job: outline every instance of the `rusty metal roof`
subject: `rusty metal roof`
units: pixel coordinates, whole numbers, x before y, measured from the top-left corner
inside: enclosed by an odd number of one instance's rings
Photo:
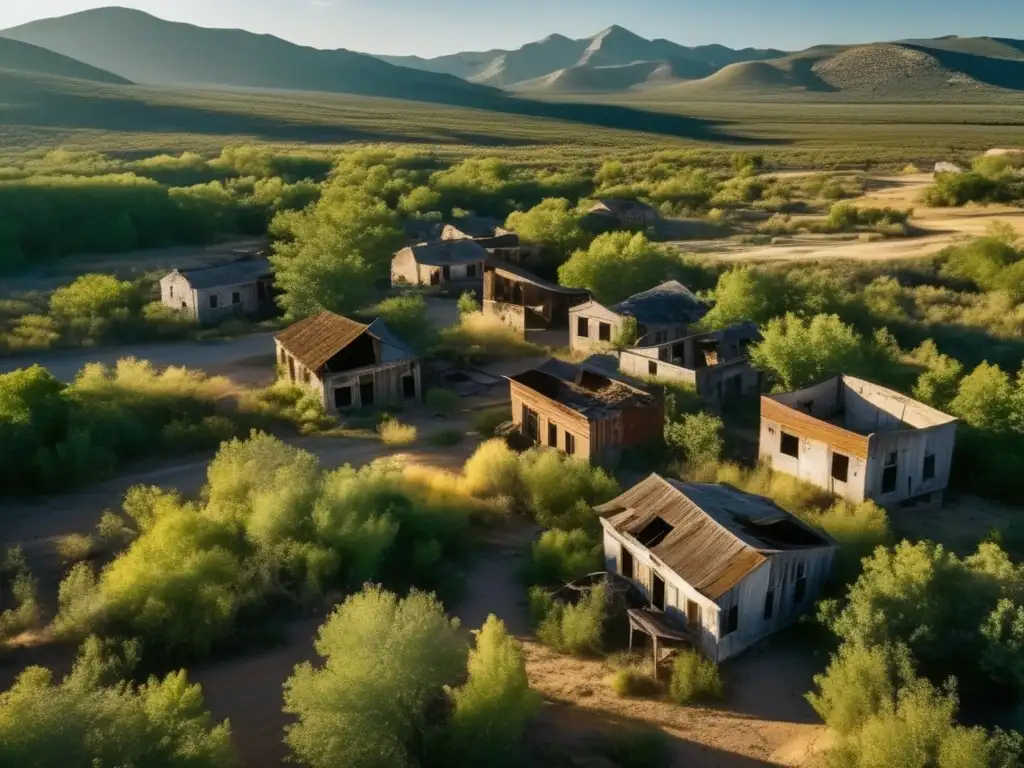
[[[292,325],[277,335],[276,339],[297,359],[310,370],[317,371],[333,357],[367,331],[369,326],[365,325],[328,311],[322,311]]]
[[[617,498],[596,508],[605,525],[633,539],[709,599],[716,600],[779,551],[835,546],[832,539],[788,514],[769,499],[744,492],[727,485],[684,483],[653,474]],[[641,540],[649,526],[660,518],[658,539],[648,547]],[[663,535],[666,524],[671,530]]]

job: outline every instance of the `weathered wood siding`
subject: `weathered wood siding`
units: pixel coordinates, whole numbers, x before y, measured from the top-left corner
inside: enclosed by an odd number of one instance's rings
[[[917,430],[900,430],[871,435],[870,440],[868,467],[864,495],[883,504],[891,504],[930,494],[943,492],[948,485],[956,437],[956,422]],[[896,453],[897,478],[895,491],[887,494],[882,492],[882,480],[888,455]],[[925,458],[934,455],[934,477],[924,480]]]
[[[537,441],[543,445],[548,445],[548,424],[554,424],[558,431],[556,447],[562,450],[566,449],[565,433],[572,434],[575,440],[575,448],[574,455],[585,458],[591,458],[596,455],[592,443],[592,423],[576,411],[533,390],[515,381],[510,381],[513,422],[525,433],[523,418],[523,405],[538,413],[538,428]]]
[[[347,408],[351,409],[363,407],[360,389],[360,385],[372,381],[373,385],[373,400],[372,407],[386,407],[420,399],[422,394],[420,365],[415,361],[404,360],[338,373],[329,374],[325,377],[322,388],[325,407],[328,413],[336,413],[340,410],[335,406],[335,390],[347,387],[351,389],[353,403]],[[411,398],[405,398],[402,379],[411,374],[415,382],[415,395]]]

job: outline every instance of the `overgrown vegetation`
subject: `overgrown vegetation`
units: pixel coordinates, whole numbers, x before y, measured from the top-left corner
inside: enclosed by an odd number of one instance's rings
[[[724,690],[722,681],[715,663],[696,650],[684,649],[678,653],[674,660],[669,688],[669,698],[676,704],[685,705],[710,702],[722,698]]]

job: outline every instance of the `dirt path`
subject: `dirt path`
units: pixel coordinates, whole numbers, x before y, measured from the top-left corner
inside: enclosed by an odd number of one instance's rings
[[[1010,224],[1024,237],[1024,209],[1008,206],[996,206],[953,208],[932,208],[921,206],[917,201],[921,193],[933,180],[930,173],[872,179],[873,189],[861,197],[848,201],[858,206],[908,208],[915,209],[910,223],[925,233],[919,236],[870,241],[854,236],[843,238],[818,235],[799,235],[776,238],[773,245],[751,246],[738,242],[702,241],[676,244],[682,250],[726,261],[749,261],[753,262],[835,260],[884,261],[923,258],[959,241],[983,235],[991,224],[999,222]]]

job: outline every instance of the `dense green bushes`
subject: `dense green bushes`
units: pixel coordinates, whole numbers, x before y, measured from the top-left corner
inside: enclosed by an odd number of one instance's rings
[[[607,615],[607,591],[605,585],[598,585],[587,591],[574,603],[565,603],[554,599],[540,587],[533,588],[530,593],[531,611],[537,624],[537,637],[543,643],[561,652],[582,656],[595,655],[602,651],[604,642],[604,628]]]
[[[553,529],[545,532],[532,546],[530,563],[527,568],[526,578],[530,584],[551,585],[559,585],[570,582],[602,569],[602,547],[600,542],[588,532],[580,529],[568,531]]]
[[[685,705],[713,701],[723,697],[724,687],[715,663],[696,650],[687,649],[680,652],[674,659],[669,689],[669,698],[676,704]]]
[[[107,682],[111,669],[99,642],[94,637],[85,644],[69,676],[55,684],[51,671],[40,667],[28,667],[9,690],[0,694],[0,761],[1,765],[28,768],[115,766],[163,766],[167,768],[229,768],[237,763],[232,749],[228,723],[215,724],[205,709],[199,686],[189,684],[184,672],[173,673],[161,680],[154,678],[139,686],[123,682]]]
[[[469,652],[457,632],[459,622],[447,619],[441,606],[432,596],[414,591],[402,599],[377,587],[369,587],[345,600],[320,629],[315,646],[325,665],[300,664],[285,685],[285,711],[298,717],[298,722],[288,727],[286,739],[296,756],[312,768],[332,768],[340,765],[364,768],[391,768],[398,765],[445,766],[516,765],[521,758],[525,728],[539,702],[528,687],[521,647],[491,615],[476,636],[476,648]]]
[[[589,289],[595,300],[608,304],[615,303],[633,294],[650,288],[678,274],[682,266],[680,260],[664,249],[650,242],[643,233],[611,232],[597,236],[587,250],[577,250],[559,269],[559,282],[566,286]]]
[[[199,502],[184,502],[178,495],[150,488],[133,488],[125,498],[124,512],[137,533],[130,545],[96,577],[87,565],[76,566],[61,586],[57,628],[66,635],[94,632],[145,639],[148,650],[177,657],[203,655],[241,629],[241,616],[259,616],[275,605],[319,600],[332,589],[355,586],[373,578],[400,586],[415,585],[449,591],[455,583],[453,559],[461,549],[467,509],[449,496],[438,500],[404,477],[402,466],[382,461],[358,470],[347,467],[324,473],[313,456],[265,435],[255,435],[248,440],[226,443],[208,468],[208,481]]]

